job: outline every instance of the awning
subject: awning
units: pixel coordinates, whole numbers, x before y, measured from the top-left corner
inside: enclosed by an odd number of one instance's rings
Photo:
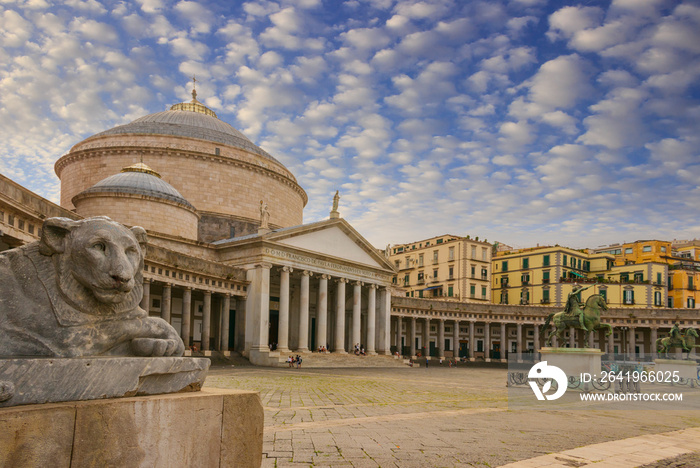
[[[424,289],[424,291],[431,290],[443,287],[440,285],[437,286],[432,286]]]
[[[583,278],[585,278],[585,275],[582,275],[574,271],[570,271],[570,273],[576,276]]]

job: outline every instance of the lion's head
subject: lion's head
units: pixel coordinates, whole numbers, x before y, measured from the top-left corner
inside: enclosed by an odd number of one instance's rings
[[[78,221],[62,218],[50,218],[43,223],[40,253],[53,256],[56,269],[56,278],[61,294],[78,309],[92,315],[110,315],[129,311],[137,308],[143,293],[142,277],[143,261],[143,248],[146,242],[146,231],[140,227],[128,228],[106,217],[95,217]]]

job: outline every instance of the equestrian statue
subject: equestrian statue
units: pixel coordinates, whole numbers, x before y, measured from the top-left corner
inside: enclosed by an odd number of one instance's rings
[[[662,353],[668,356],[668,351],[673,348],[682,348],[682,350],[688,353],[688,357],[693,349],[700,346],[695,344],[696,338],[699,337],[698,332],[693,328],[686,328],[682,333],[680,329],[679,323],[675,323],[669,334],[669,336],[664,338],[660,338],[656,340],[656,348],[658,353]]]
[[[599,294],[594,294],[589,297],[584,305],[579,302],[578,295],[581,291],[586,290],[594,285],[583,287],[576,285],[570,294],[569,293],[565,307],[563,311],[551,313],[546,319],[542,329],[543,334],[547,332],[551,322],[555,328],[548,335],[546,341],[547,346],[551,346],[552,338],[555,335],[560,343],[563,339],[563,335],[566,330],[571,327],[585,331],[584,343],[588,343],[589,336],[592,331],[602,329],[606,330],[606,337],[612,333],[612,327],[608,324],[604,324],[600,322],[601,311],[606,311],[608,308],[604,297]]]

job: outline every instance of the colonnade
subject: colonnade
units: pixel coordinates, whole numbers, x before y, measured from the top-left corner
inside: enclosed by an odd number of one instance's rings
[[[205,352],[214,349],[220,351],[228,351],[230,346],[229,339],[231,323],[229,314],[232,304],[232,295],[204,289],[197,289],[190,287],[179,286],[167,283],[161,283],[162,289],[160,299],[160,317],[172,325],[174,316],[179,314],[181,319],[179,327],[175,327],[187,348],[192,341],[193,317],[193,292],[200,293],[202,297],[201,330],[201,340],[200,349]],[[150,312],[152,280],[144,278],[143,283],[143,295],[140,307]],[[173,310],[173,288],[181,289],[181,307],[177,310]],[[216,324],[212,324],[212,316],[214,312],[220,321]],[[212,307],[213,300],[218,306],[214,311]],[[233,301],[237,301],[238,297],[233,297]]]

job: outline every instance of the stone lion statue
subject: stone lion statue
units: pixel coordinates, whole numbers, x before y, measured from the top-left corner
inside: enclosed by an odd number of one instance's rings
[[[0,356],[43,356],[66,357],[109,355],[136,356],[182,356],[185,346],[173,327],[161,318],[150,317],[139,305],[143,292],[142,273],[146,231],[139,227],[128,228],[106,217],[95,217],[78,221],[62,218],[49,218],[43,223],[41,240],[0,254]]]

